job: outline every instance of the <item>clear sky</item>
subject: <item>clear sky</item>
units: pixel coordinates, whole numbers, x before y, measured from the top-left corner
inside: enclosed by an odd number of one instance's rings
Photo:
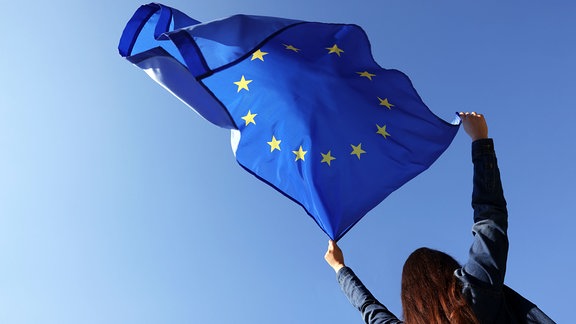
[[[3,2],[0,93],[0,324],[43,323],[251,323],[362,323],[361,317],[340,291],[333,272],[323,259],[328,238],[302,208],[238,167],[230,148],[228,131],[210,124],[117,54],[117,43],[126,22],[143,1],[24,1]],[[227,0],[195,1],[176,0],[163,2],[203,22],[239,13],[273,16],[323,22],[354,23],[364,28],[371,40],[374,57],[381,66],[405,72],[432,111],[449,121],[456,110],[484,112],[495,142],[510,214],[510,249],[506,283],[533,301],[559,323],[572,323],[576,265],[574,250],[576,155],[574,136],[576,77],[576,4],[572,1],[416,1],[363,0],[359,1],[299,0],[280,2],[260,0],[231,1]],[[408,254],[421,245],[443,250],[464,263],[471,240],[472,212],[470,205],[472,170],[469,139],[462,129],[444,155],[430,168],[390,196],[367,215],[340,241],[346,260],[376,296],[400,316],[400,270]]]

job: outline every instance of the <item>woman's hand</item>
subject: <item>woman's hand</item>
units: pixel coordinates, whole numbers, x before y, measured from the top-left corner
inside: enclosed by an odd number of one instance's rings
[[[459,112],[459,117],[461,118],[464,129],[473,141],[480,139],[488,138],[488,129],[487,124],[483,115],[474,112],[470,113]]]
[[[333,240],[329,240],[328,249],[324,257],[327,263],[333,268],[336,273],[343,267],[345,266],[344,262],[344,258],[343,254],[341,250],[338,246]]]

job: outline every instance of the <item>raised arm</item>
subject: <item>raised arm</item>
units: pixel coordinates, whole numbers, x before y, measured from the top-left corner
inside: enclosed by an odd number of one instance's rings
[[[501,291],[504,281],[508,249],[508,239],[507,235],[508,217],[494,146],[492,139],[488,138],[488,130],[485,119],[482,115],[474,113],[460,113],[464,129],[472,140],[472,156],[474,167],[472,205],[474,212],[474,224],[472,229],[474,237],[473,243],[470,249],[469,259],[463,268],[464,275],[468,278],[471,283],[484,288]]]
[[[488,139],[488,130],[484,117],[474,113],[459,114],[462,119],[464,128],[473,141],[472,146],[472,155],[474,166],[472,205],[474,210],[473,243],[470,249],[469,259],[462,269],[457,270],[456,275],[462,281],[464,294],[470,297],[473,309],[480,323],[555,323],[533,303],[504,285],[504,281],[509,243],[507,235],[508,215],[492,139]]]
[[[342,290],[352,305],[360,311],[365,323],[370,324],[391,324],[402,323],[399,319],[375,298],[350,268],[345,266],[343,253],[336,243],[330,239],[327,251],[325,255],[325,259],[329,265],[333,268],[337,275],[338,281]]]

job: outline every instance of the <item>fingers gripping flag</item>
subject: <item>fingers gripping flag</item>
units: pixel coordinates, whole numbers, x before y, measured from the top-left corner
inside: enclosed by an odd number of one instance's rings
[[[444,152],[455,136],[459,125],[445,122],[432,113],[422,101],[407,76],[396,70],[383,69],[372,58],[370,44],[364,31],[357,25],[317,23],[269,17],[238,15],[212,22],[200,23],[172,8],[159,4],[149,4],[139,8],[126,26],[119,45],[120,54],[145,71],[155,80],[210,122],[232,130],[233,149],[238,163],[248,171],[302,206],[330,238],[338,240],[369,211],[395,190],[426,169]]]

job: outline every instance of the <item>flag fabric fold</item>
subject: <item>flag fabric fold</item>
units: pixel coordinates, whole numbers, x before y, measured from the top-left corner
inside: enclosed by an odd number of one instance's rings
[[[120,54],[142,69],[156,81],[213,124],[232,130],[233,147],[238,163],[248,171],[302,206],[330,238],[338,240],[367,213],[395,190],[429,167],[448,148],[460,125],[446,122],[433,114],[423,102],[407,76],[399,71],[380,67],[373,59],[368,38],[363,30],[357,25],[309,22],[271,17],[239,15],[207,23],[201,23],[170,7],[154,3],[140,7],[126,26],[119,44]]]

